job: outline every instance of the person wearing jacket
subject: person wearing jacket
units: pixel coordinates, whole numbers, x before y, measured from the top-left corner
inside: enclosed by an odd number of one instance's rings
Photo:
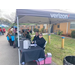
[[[2,29],[0,27],[0,36],[2,33]]]
[[[40,33],[36,32],[34,38],[32,42],[33,43],[37,40],[39,39],[39,34]]]
[[[6,31],[4,27],[3,30],[4,34]]]
[[[6,38],[8,35],[9,39],[9,42],[10,46],[13,46],[14,41],[11,40],[11,36],[14,36],[13,32],[11,30],[7,33]]]
[[[29,32],[25,31],[22,35],[22,38],[25,38],[31,40],[31,36],[30,36]]]
[[[42,48],[44,49],[44,46],[46,41],[43,37],[43,34],[41,33],[39,34],[39,38],[40,39],[36,40],[36,44]]]

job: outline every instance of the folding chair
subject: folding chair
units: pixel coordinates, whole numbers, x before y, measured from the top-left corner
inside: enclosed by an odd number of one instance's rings
[[[44,51],[45,53],[45,49],[47,42],[46,40],[44,47]]]

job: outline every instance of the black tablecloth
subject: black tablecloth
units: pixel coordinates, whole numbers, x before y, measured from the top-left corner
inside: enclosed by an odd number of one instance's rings
[[[32,47],[29,49],[25,49],[25,50],[20,48],[20,49],[22,52],[21,63],[24,62],[26,63],[30,61],[37,60],[39,59],[37,58],[44,58],[45,60],[45,55],[44,51],[41,47],[37,46],[36,47]]]

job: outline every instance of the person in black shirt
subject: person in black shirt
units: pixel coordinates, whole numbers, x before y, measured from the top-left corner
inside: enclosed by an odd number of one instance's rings
[[[32,43],[35,43],[33,42],[39,39],[39,34],[40,33],[36,32],[33,40]]]
[[[27,32],[26,37],[27,39],[31,40],[31,36],[30,36],[29,32]]]
[[[24,38],[31,40],[31,36],[30,36],[29,32],[25,31],[25,33],[21,36]]]
[[[36,40],[36,44],[42,48],[44,49],[45,42],[46,42],[44,38],[43,39],[43,34],[41,34],[43,33],[39,34],[39,38],[40,39]]]

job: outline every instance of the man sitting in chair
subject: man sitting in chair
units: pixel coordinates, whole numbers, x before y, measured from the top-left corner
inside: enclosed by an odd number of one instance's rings
[[[44,46],[46,41],[43,37],[43,34],[41,33],[39,34],[39,38],[40,39],[36,40],[37,45],[44,49]]]

